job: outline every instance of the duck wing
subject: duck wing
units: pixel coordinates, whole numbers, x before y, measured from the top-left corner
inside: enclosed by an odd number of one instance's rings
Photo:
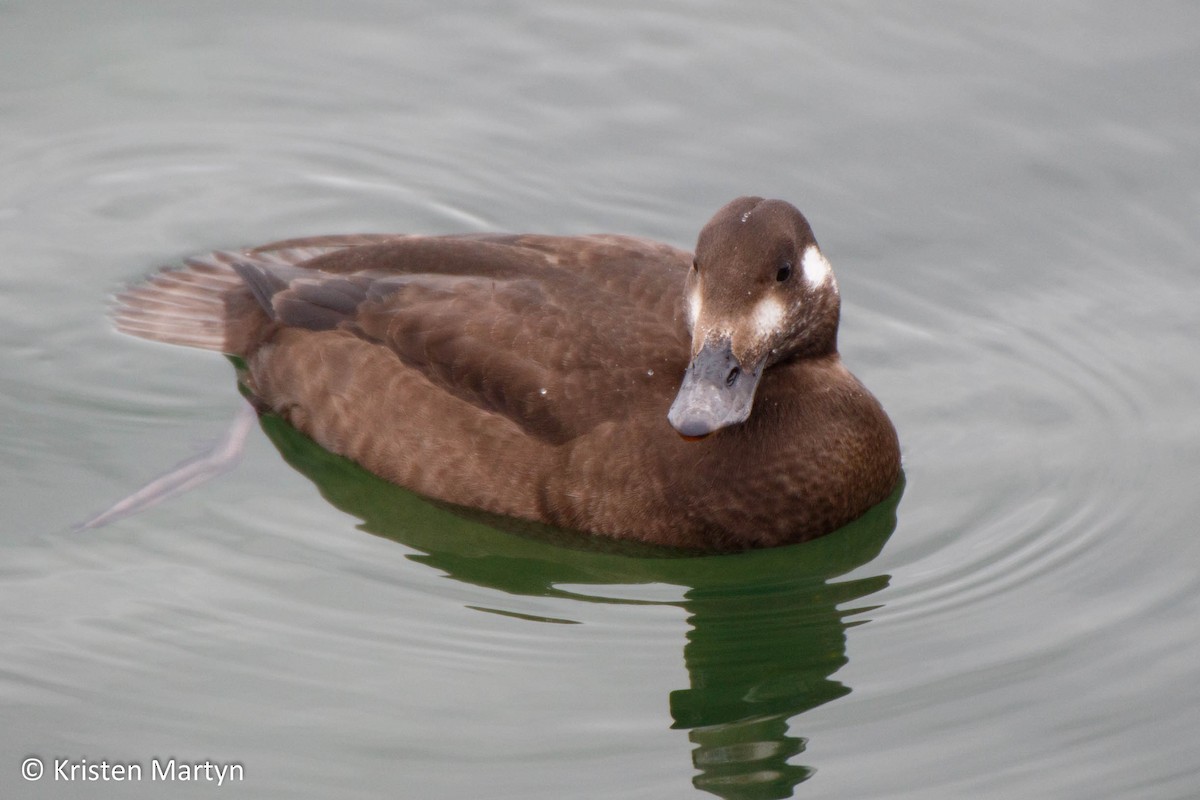
[[[600,423],[634,416],[641,407],[662,405],[663,415],[686,363],[688,348],[680,295],[691,255],[660,244],[627,237],[464,236],[460,237],[405,237],[328,250],[297,265],[275,258],[256,256],[321,247],[310,239],[261,248],[233,264],[261,306],[280,327],[354,335],[367,344],[391,351],[399,369],[415,372],[442,391],[487,413],[506,418],[537,439],[557,444],[584,434]],[[311,348],[312,360],[319,360],[326,337],[316,336],[289,346]],[[291,357],[299,366],[309,359],[293,349]]]

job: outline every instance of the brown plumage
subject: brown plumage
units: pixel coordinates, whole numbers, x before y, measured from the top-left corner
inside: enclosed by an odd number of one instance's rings
[[[441,501],[614,537],[689,548],[728,549],[785,544],[829,533],[888,496],[899,477],[899,451],[894,428],[873,396],[842,366],[835,346],[840,306],[836,282],[802,214],[784,202],[741,197],[719,211],[700,234],[696,256],[663,244],[615,235],[336,236],[294,240],[196,258],[120,295],[115,317],[118,329],[147,339],[221,351],[246,360],[245,384],[260,406],[281,415],[326,448],[353,459],[380,476]]]

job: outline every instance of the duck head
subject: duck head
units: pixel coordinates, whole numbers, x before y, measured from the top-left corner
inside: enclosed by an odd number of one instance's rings
[[[806,218],[793,206],[784,201],[742,196],[719,210],[700,232],[692,268],[686,278],[685,301],[691,341],[690,362],[678,393],[668,413],[668,421],[684,438],[701,438],[725,427],[745,422],[752,413],[755,394],[765,371],[782,362],[835,353],[840,304],[837,285],[829,263],[821,252]]]

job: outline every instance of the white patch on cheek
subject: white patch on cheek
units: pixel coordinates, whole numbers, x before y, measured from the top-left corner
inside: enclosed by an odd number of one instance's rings
[[[689,294],[687,307],[689,322],[689,327],[694,328],[702,312],[702,297],[698,283]]]
[[[832,279],[832,268],[829,262],[815,245],[810,245],[803,254],[801,265],[805,280],[814,290]]]
[[[753,321],[756,337],[760,339],[766,339],[774,335],[781,327],[786,315],[786,307],[780,300],[774,297],[766,297],[758,302],[753,313]]]

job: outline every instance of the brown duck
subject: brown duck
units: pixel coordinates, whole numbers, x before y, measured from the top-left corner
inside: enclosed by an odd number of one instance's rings
[[[147,339],[220,351],[244,358],[246,386],[260,408],[277,413],[325,447],[394,482],[439,501],[612,537],[679,547],[725,550],[794,543],[825,534],[851,521],[888,496],[898,481],[901,460],[895,430],[877,401],[842,364],[836,347],[840,304],[837,282],[802,213],[783,201],[743,196],[720,209],[699,235],[695,256],[664,244],[618,235],[334,236],[292,240],[189,259],[182,268],[164,270],[119,297],[118,329]]]

